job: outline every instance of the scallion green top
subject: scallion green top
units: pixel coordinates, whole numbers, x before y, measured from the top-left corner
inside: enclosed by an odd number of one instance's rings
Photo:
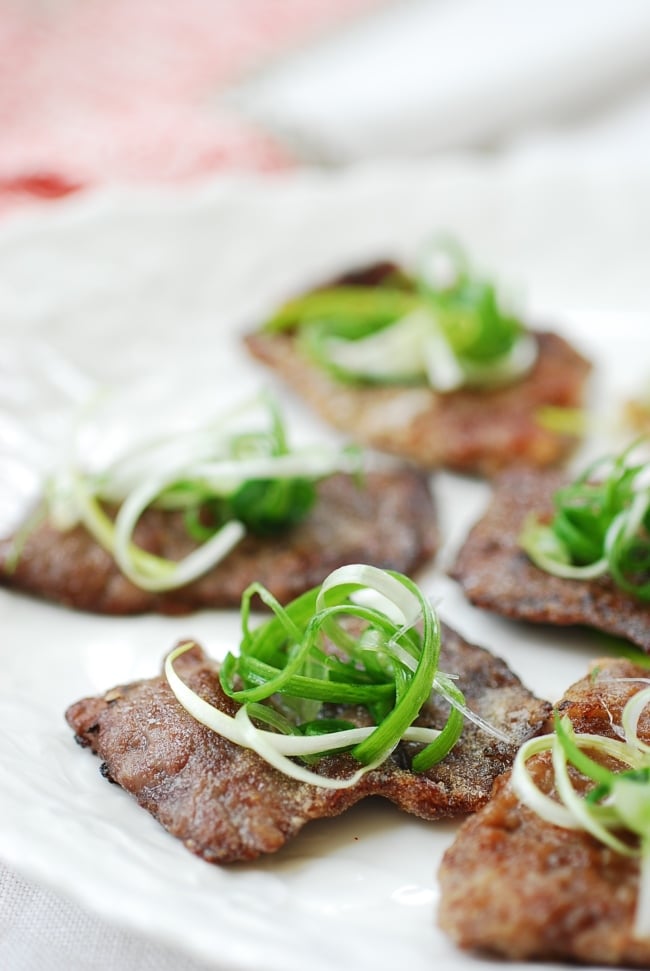
[[[363,774],[381,764],[402,740],[420,744],[411,761],[414,772],[424,771],[445,757],[461,735],[465,706],[461,691],[438,667],[440,652],[440,624],[429,602],[416,585],[404,575],[362,564],[353,564],[335,570],[323,583],[283,608],[265,588],[255,583],[245,593],[242,602],[242,639],[237,654],[228,654],[220,668],[223,691],[242,705],[233,719],[195,694],[174,672],[173,661],[188,645],[176,649],[167,659],[165,670],[175,696],[194,717],[236,743],[253,749],[270,763],[294,779],[332,788],[354,785]],[[329,778],[308,767],[313,760],[341,749],[348,751],[361,767],[345,780]],[[446,722],[436,729],[413,725],[432,692],[443,695],[451,705]],[[254,628],[251,623],[251,602],[258,596],[274,615]],[[371,726],[358,728],[344,717],[346,708],[360,705],[366,709]],[[502,733],[479,722],[502,740],[511,741]]]
[[[415,274],[388,275],[376,286],[334,286],[312,291],[284,305],[264,327],[271,332],[297,329],[302,345],[309,356],[341,381],[377,384],[429,383],[438,392],[452,391],[464,386],[488,388],[515,381],[528,372],[536,359],[536,343],[517,316],[504,309],[495,284],[475,274],[459,246],[451,240],[437,240],[425,247]]]
[[[554,733],[529,740],[519,750],[513,767],[512,786],[519,799],[543,819],[556,826],[585,831],[616,852],[625,856],[640,857],[640,881],[634,933],[640,937],[650,937],[650,746],[638,736],[639,717],[650,701],[650,688],[642,687],[648,679],[638,679],[641,690],[631,696],[623,709],[620,730],[621,737],[614,738],[588,733],[576,733],[569,718],[556,716]],[[552,760],[555,796],[540,790],[527,765],[531,757],[543,752],[552,752]],[[582,792],[575,784],[582,776]],[[624,838],[626,833],[632,835],[633,841]],[[611,768],[618,763],[619,769]]]
[[[574,481],[559,489],[553,497],[554,511],[548,522],[533,514],[526,521],[520,540],[522,546],[536,565],[554,575],[571,579],[592,579],[607,574],[619,588],[643,601],[650,601],[650,461],[634,461],[635,446],[630,446],[617,456],[599,459]]]
[[[47,484],[45,502],[50,521],[63,531],[80,522],[113,557],[123,573],[138,587],[156,592],[180,587],[203,575],[231,551],[247,531],[265,535],[289,527],[306,516],[316,498],[315,481],[336,471],[358,472],[359,451],[321,446],[294,449],[289,446],[285,427],[275,403],[264,393],[181,434],[173,431],[125,453],[95,474],[83,471],[83,456],[73,453]],[[152,554],[134,543],[134,531],[144,511],[151,507],[182,513],[188,534],[197,545],[184,559],[177,561]]]

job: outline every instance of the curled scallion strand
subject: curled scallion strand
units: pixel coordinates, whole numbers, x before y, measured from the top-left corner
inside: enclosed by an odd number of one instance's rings
[[[197,719],[233,741],[250,748],[287,775],[317,785],[338,788],[354,785],[361,776],[384,762],[400,742],[416,743],[421,747],[412,758],[412,771],[423,772],[445,757],[460,737],[466,708],[462,693],[452,679],[438,671],[441,641],[440,623],[431,605],[413,581],[403,575],[362,564],[350,564],[332,572],[321,586],[307,592],[284,607],[261,584],[252,584],[242,598],[242,637],[238,654],[228,653],[219,670],[222,690],[241,705],[234,719],[207,703],[182,683],[172,666],[181,649],[169,654],[165,668],[169,682],[180,703]],[[316,759],[344,749],[362,766],[345,780],[331,779],[308,766]],[[418,715],[433,691],[446,697],[451,707],[444,725],[435,729],[417,725]],[[331,707],[338,709],[363,705],[374,724],[357,729],[344,715],[331,718]],[[250,611],[258,598],[274,615],[255,627]]]
[[[204,575],[228,555],[247,532],[267,534],[299,522],[309,511],[316,498],[316,481],[337,471],[358,472],[361,458],[356,450],[320,446],[293,450],[288,445],[285,427],[274,401],[264,393],[224,415],[222,423],[212,419],[184,434],[162,435],[133,452],[127,452],[95,476],[79,471],[74,456],[50,486],[52,524],[66,530],[80,522],[111,555],[124,575],[140,588],[156,592],[179,588]],[[151,507],[182,514],[189,537],[196,546],[178,562],[142,549],[134,538],[142,515]],[[114,517],[106,508],[116,506]]]
[[[632,454],[637,442],[615,457],[602,459],[595,463],[573,482],[557,490],[554,496],[554,513],[549,521],[540,520],[533,512],[526,521],[520,537],[521,546],[536,565],[548,573],[568,579],[587,580],[608,575],[619,588],[645,601],[650,599],[650,461],[632,462]]]
[[[588,733],[576,733],[569,718],[556,716],[554,733],[528,740],[519,750],[514,763],[511,779],[512,786],[520,801],[546,821],[557,826],[585,831],[617,853],[640,859],[640,878],[634,929],[637,937],[650,937],[650,746],[638,736],[639,717],[650,702],[650,688],[646,687],[631,696],[624,707],[621,718],[624,740]],[[552,797],[538,787],[527,764],[532,756],[551,752],[556,797]],[[615,772],[586,751],[620,763],[623,768]],[[570,769],[579,773],[583,780],[582,791],[578,791]],[[627,831],[637,838],[636,846],[620,837]]]
[[[306,355],[342,382],[384,385],[427,384],[439,393],[451,392],[463,387],[492,388],[518,381],[532,369],[538,355],[537,341],[516,316],[504,310],[495,285],[472,271],[462,250],[455,241],[437,236],[423,247],[415,274],[391,273],[373,286],[336,285],[312,291],[285,304],[265,325],[265,330],[274,333],[295,329]]]

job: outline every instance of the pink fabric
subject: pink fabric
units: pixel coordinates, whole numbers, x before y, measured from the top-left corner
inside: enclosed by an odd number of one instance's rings
[[[378,4],[379,0],[48,0],[2,0],[0,7],[0,209],[31,197],[52,198],[102,181],[171,181],[188,179],[220,169],[234,168],[277,169],[292,164],[287,152],[270,137],[219,105],[219,94],[224,87],[300,43],[319,35],[327,28]]]

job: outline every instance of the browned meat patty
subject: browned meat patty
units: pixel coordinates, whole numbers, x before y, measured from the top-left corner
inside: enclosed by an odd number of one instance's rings
[[[494,391],[463,390],[443,395],[425,387],[352,386],[338,382],[323,369],[313,364],[301,350],[292,334],[253,334],[244,338],[248,349],[257,358],[270,366],[327,421],[363,444],[406,458],[425,468],[443,467],[467,473],[491,475],[514,463],[526,463],[542,467],[561,463],[575,446],[576,438],[545,429],[536,418],[541,406],[581,407],[584,382],[591,368],[586,360],[562,338],[554,333],[536,334],[539,345],[539,355],[532,373],[516,384]]]
[[[441,896],[439,924],[460,946],[514,959],[567,960],[598,964],[650,967],[650,939],[635,939],[632,930],[638,890],[639,862],[613,852],[588,834],[551,825],[519,803],[510,786],[509,773],[496,781],[494,793],[486,807],[462,825],[453,844],[445,854],[440,870]],[[607,660],[596,663],[597,674],[586,677],[567,692],[560,708],[571,717],[577,731],[615,736],[611,723],[620,724],[620,713],[629,696],[639,689],[639,684],[611,683],[613,677],[647,677],[648,672],[628,662]],[[550,793],[552,786],[552,774],[548,752],[532,758],[528,765],[538,785]],[[650,741],[650,719],[646,716],[640,721],[639,734],[646,742]]]
[[[592,365],[566,341],[554,333],[538,332],[539,356],[533,371],[519,383],[494,391],[461,391],[441,395],[426,387],[353,386],[341,383],[306,357],[299,346],[294,333],[257,333],[246,336],[245,344],[252,355],[269,366],[324,419],[359,442],[405,458],[425,468],[445,467],[463,472],[491,475],[516,462],[548,467],[561,462],[577,443],[574,437],[555,433],[540,426],[536,414],[542,406],[581,407],[584,384]],[[401,271],[391,263],[379,263],[341,277],[328,285],[376,286],[390,276],[395,277]]]
[[[162,593],[141,590],[124,577],[113,560],[82,526],[63,533],[44,523],[27,537],[14,571],[8,570],[13,548],[12,540],[0,541],[0,582],[76,608],[110,614],[132,614],[147,611],[181,613],[200,608],[239,607],[242,592],[252,581],[261,581],[282,603],[319,584],[330,571],[349,562],[362,562],[411,574],[432,557],[438,544],[434,505],[426,478],[413,469],[368,472],[360,483],[352,476],[337,474],[319,483],[317,501],[305,520],[282,534],[264,537],[248,534],[222,562],[200,579],[180,589]],[[136,542],[147,550],[171,559],[180,559],[196,546],[186,532],[181,514],[150,509],[145,512],[136,531]]]
[[[518,539],[526,516],[532,512],[542,516],[552,513],[552,494],[564,481],[558,473],[511,469],[498,480],[492,500],[484,516],[471,530],[451,571],[451,575],[460,582],[469,600],[476,605],[516,619],[558,625],[585,625],[628,640],[650,652],[650,606],[621,591],[606,576],[590,581],[564,579],[550,575],[533,564],[519,545]]]
[[[226,863],[254,858],[277,850],[311,819],[335,816],[366,796],[381,795],[405,810],[428,819],[453,816],[475,810],[487,801],[494,778],[510,766],[518,744],[539,731],[550,706],[534,698],[501,661],[446,629],[441,669],[458,674],[469,705],[494,725],[511,734],[516,744],[506,745],[467,722],[460,741],[443,763],[418,776],[409,770],[412,745],[402,745],[384,765],[368,774],[353,789],[327,790],[290,779],[267,764],[257,754],[233,744],[201,725],[178,704],[163,676],[115,688],[102,697],[84,699],[71,706],[65,715],[81,744],[90,747],[103,760],[102,773],[128,791],[193,852],[211,862]],[[238,707],[222,693],[218,679],[218,666],[195,647],[176,661],[177,670],[197,693],[232,715]],[[326,757],[318,763],[320,773],[343,778],[354,768],[349,754]],[[424,710],[419,723],[435,726],[442,721],[444,702],[437,701]],[[345,717],[359,724],[368,724],[364,709],[344,710]]]

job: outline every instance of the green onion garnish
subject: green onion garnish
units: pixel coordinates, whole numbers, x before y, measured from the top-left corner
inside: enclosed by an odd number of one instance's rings
[[[510,383],[524,376],[535,362],[538,345],[517,317],[503,310],[495,285],[473,273],[461,248],[451,240],[437,239],[424,248],[418,271],[412,277],[402,274],[396,282],[389,278],[376,286],[336,286],[310,292],[284,305],[264,327],[272,333],[297,328],[306,353],[342,381],[381,384],[427,383],[441,393],[464,387],[488,388]]]
[[[585,409],[562,406],[545,405],[539,408],[536,413],[536,422],[544,429],[560,435],[567,435],[580,438],[586,434],[588,427],[588,415]]]
[[[650,461],[632,462],[633,444],[617,456],[598,460],[573,482],[557,490],[554,496],[554,514],[548,523],[533,514],[526,520],[519,543],[534,563],[546,572],[569,579],[592,579],[608,574],[618,587],[642,600],[650,600]]]
[[[444,758],[459,738],[466,709],[461,691],[438,668],[441,628],[432,606],[413,582],[401,574],[355,563],[335,570],[324,582],[284,607],[260,584],[252,584],[242,598],[242,638],[238,655],[228,654],[220,668],[223,691],[242,705],[234,717],[227,716],[188,688],[175,673],[173,661],[192,645],[177,647],[166,659],[165,672],[176,698],[196,719],[237,744],[253,749],[265,760],[294,779],[335,789],[353,786],[363,774],[380,765],[402,741],[422,746],[412,759],[413,771],[422,772]],[[345,780],[324,777],[304,764],[341,749],[349,752],[361,767]],[[443,695],[451,705],[448,720],[439,730],[413,724],[433,691]],[[340,707],[363,705],[373,723],[370,727],[353,727]],[[257,627],[251,627],[251,604],[257,596],[275,615]],[[492,732],[504,741],[512,741],[494,728]]]
[[[127,453],[95,475],[82,472],[76,455],[50,482],[45,496],[50,519],[59,529],[68,529],[80,522],[113,557],[121,570],[135,585],[150,591],[162,591],[180,587],[203,575],[227,555],[248,531],[264,535],[288,528],[305,517],[316,498],[315,481],[336,471],[357,472],[360,458],[356,451],[317,447],[292,450],[287,441],[285,428],[275,404],[263,394],[221,416],[181,434],[169,434]],[[177,561],[154,555],[135,544],[134,532],[142,514],[151,506],[182,513],[188,534],[198,545],[184,559]],[[106,507],[118,506],[114,520]]]
[[[634,932],[639,937],[650,937],[650,746],[638,737],[638,724],[641,713],[650,702],[650,688],[645,688],[632,695],[623,709],[621,724],[623,738],[613,738],[587,733],[576,733],[569,718],[556,716],[554,733],[529,740],[520,749],[516,757],[511,778],[513,788],[519,800],[548,822],[561,827],[586,831],[616,852],[640,859],[640,881]],[[551,751],[556,799],[541,791],[534,780],[527,764],[531,756]],[[613,759],[625,768],[614,771],[593,757],[603,755],[609,766]],[[582,775],[584,792],[578,791],[575,784],[575,771]],[[634,843],[621,837],[627,832],[636,838]]]

